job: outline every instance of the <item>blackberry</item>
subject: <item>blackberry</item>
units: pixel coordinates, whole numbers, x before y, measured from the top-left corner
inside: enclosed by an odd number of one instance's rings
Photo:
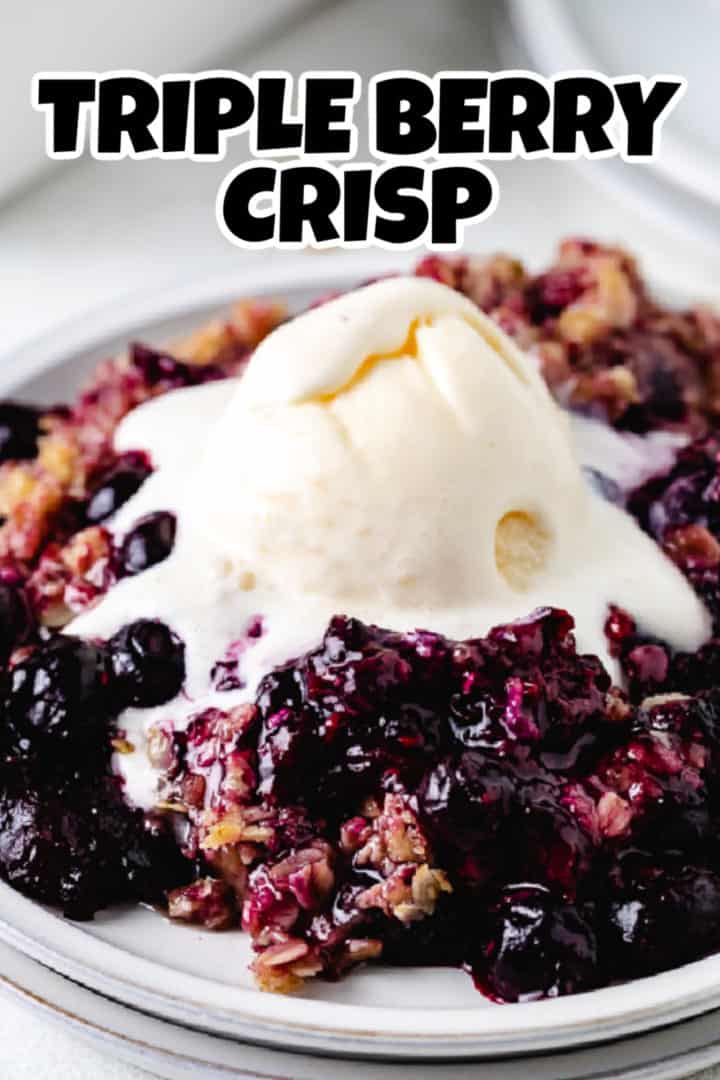
[[[182,857],[169,830],[155,823],[146,825],[143,812],[132,810],[124,803],[116,779],[101,775],[85,781],[48,782],[27,768],[15,766],[0,777],[0,875],[15,888],[34,899],[60,907],[66,916],[83,921],[108,904],[131,901],[162,902],[166,889],[187,882],[192,874],[192,864]]]
[[[108,656],[104,647],[70,635],[56,635],[42,643],[25,659],[14,666],[9,673],[5,709],[5,719],[15,747],[24,754],[32,750],[39,741],[64,744],[78,742],[85,744],[103,738],[110,712]]]
[[[610,979],[621,973],[626,978],[640,977],[675,967],[706,955],[720,947],[720,878],[710,870],[690,864],[678,872],[650,866],[617,897],[610,902],[602,940],[602,950]]]
[[[597,976],[597,939],[591,921],[576,906],[558,899],[544,886],[533,884],[519,884],[506,888],[489,915],[487,925],[481,933],[478,952],[470,966],[477,986],[492,999],[506,1002],[525,1001],[588,989],[595,984]]]

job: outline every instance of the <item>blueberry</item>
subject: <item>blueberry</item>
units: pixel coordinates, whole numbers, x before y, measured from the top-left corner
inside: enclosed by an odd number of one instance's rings
[[[5,713],[14,744],[24,753],[31,749],[38,739],[66,742],[78,740],[84,745],[95,736],[102,737],[111,708],[108,698],[108,662],[104,647],[69,635],[55,635],[36,649],[29,657],[14,666],[10,671]]]
[[[172,513],[160,511],[141,518],[123,540],[119,552],[120,572],[125,575],[133,575],[141,572],[167,558],[173,548],[176,529],[176,518]]]
[[[36,457],[39,432],[39,411],[23,404],[7,401],[0,403],[0,461],[28,459]]]
[[[103,473],[96,481],[87,503],[85,513],[86,521],[91,524],[97,524],[105,520],[118,510],[140,487],[153,470],[146,453],[138,452],[131,452],[124,455],[110,468]]]
[[[122,707],[130,705],[148,707],[165,703],[175,697],[180,690],[185,676],[184,643],[161,621],[141,619],[125,626],[108,641],[113,677],[113,690]]]
[[[562,901],[540,884],[520,884],[506,888],[490,913],[487,924],[481,932],[479,950],[472,965],[472,972],[478,987],[495,1000],[510,1002],[534,1000],[543,997],[579,991],[591,987],[597,980],[597,947],[595,934],[590,922],[575,905]]]

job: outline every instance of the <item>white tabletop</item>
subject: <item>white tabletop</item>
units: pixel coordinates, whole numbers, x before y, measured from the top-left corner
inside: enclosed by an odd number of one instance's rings
[[[214,202],[217,186],[233,162],[209,165],[179,162],[106,163],[85,162],[53,164],[47,181],[0,209],[0,352],[13,351],[13,362],[22,365],[22,341],[99,304],[122,303],[123,294],[238,267],[240,261],[279,259],[279,255],[241,253],[222,238],[214,221]],[[691,241],[669,233],[650,216],[623,208],[588,179],[588,171],[563,163],[519,161],[496,167],[502,196],[496,214],[469,234],[467,248],[481,251],[506,250],[538,263],[549,256],[559,237],[580,233],[622,243],[639,254],[648,273],[664,285],[720,301],[720,256],[715,266]],[[239,50],[236,65],[245,71],[276,67],[297,72],[307,68],[350,68],[364,73],[406,67],[428,70],[494,67],[494,56],[485,24],[488,6],[467,4],[464,0],[414,0],[411,19],[390,20],[386,0],[347,0],[343,3],[312,5],[312,12],[248,57]],[[47,1027],[17,1006],[4,1002],[0,1011],[0,1075],[8,1080],[43,1080],[60,1077],[70,1080],[128,1080],[142,1076],[138,1070],[106,1060],[65,1033]],[[305,255],[305,258],[352,260],[352,254]]]

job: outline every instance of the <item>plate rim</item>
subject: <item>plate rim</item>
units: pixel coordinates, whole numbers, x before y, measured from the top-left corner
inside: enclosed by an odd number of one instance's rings
[[[466,1080],[467,1072],[462,1063],[419,1066],[417,1062],[389,1062],[311,1057],[237,1043],[180,1026],[107,999],[53,971],[0,942],[0,993],[31,1009],[56,1026],[65,1029],[103,1053],[111,1053],[122,1062],[153,1070],[173,1068],[172,1076],[185,1076],[190,1066],[193,1076],[238,1077],[242,1080],[309,1080],[335,1080],[339,1067],[348,1080],[427,1080]],[[609,1047],[591,1048],[534,1060],[539,1064],[552,1066],[561,1058],[573,1061],[573,1080],[608,1080],[618,1072],[608,1073],[607,1054],[620,1055],[628,1048],[645,1047],[644,1056],[657,1039],[673,1041],[671,1053],[654,1051],[651,1060],[637,1060],[627,1069],[627,1059],[620,1063],[624,1080],[670,1080],[720,1062],[720,1048],[713,1014],[656,1032],[625,1039]],[[480,1080],[499,1080],[497,1069],[517,1067],[516,1079],[527,1076],[531,1058],[518,1057],[476,1064],[473,1074]],[[600,1070],[585,1071],[583,1064],[602,1055]],[[237,1051],[242,1048],[242,1062],[237,1061]],[[298,1066],[304,1070],[301,1078],[297,1073]]]
[[[720,1006],[720,955],[632,983],[548,1001],[489,1008],[427,1009],[396,1009],[268,995],[240,987],[232,989],[233,1007],[227,1005],[228,986],[136,956],[82,931],[0,883],[0,938],[24,953],[98,991],[171,1020],[264,1043],[363,1055],[476,1057],[510,1051],[523,1053],[602,1041],[673,1022]],[[322,292],[411,264],[413,256],[396,263],[374,255],[368,260],[288,259],[282,267],[246,265],[243,271],[200,282],[193,278],[158,290],[147,290],[97,309],[43,334],[20,348],[27,358],[21,373],[6,374],[13,364],[8,356],[0,391],[21,387],[38,375],[73,364],[108,340],[150,325],[220,306],[242,294],[269,297],[312,291]],[[180,997],[167,993],[167,972],[187,989]]]

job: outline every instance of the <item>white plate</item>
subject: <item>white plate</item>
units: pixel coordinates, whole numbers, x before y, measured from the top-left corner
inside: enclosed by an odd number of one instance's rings
[[[248,940],[238,932],[215,935],[173,925],[157,914],[140,908],[106,913],[90,924],[71,924],[4,886],[0,887],[0,938],[34,958],[107,996],[162,1017],[218,1034],[309,1052],[431,1059],[456,1059],[564,1048],[605,1040],[667,1024],[720,1006],[720,955],[675,971],[622,986],[550,1001],[510,1006],[492,1005],[474,991],[469,978],[452,969],[364,969],[338,985],[317,982],[298,996],[282,997],[257,992],[247,974]],[[55,332],[24,349],[22,378],[12,376],[13,360],[0,361],[0,391],[47,401],[68,398],[95,362],[135,336],[157,343],[188,328],[239,294],[285,296],[295,305],[369,275],[371,263],[303,257],[284,261],[281,269],[180,288],[128,300]]]

